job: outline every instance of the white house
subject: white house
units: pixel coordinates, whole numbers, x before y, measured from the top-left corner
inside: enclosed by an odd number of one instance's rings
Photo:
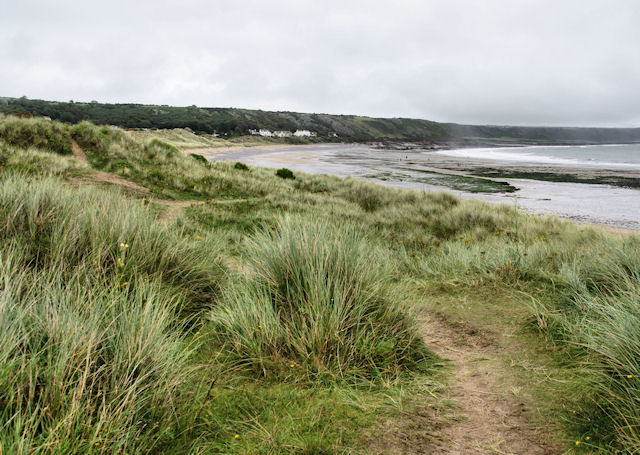
[[[260,129],[258,134],[261,136],[270,137],[274,136],[273,135],[273,134],[270,130],[266,129]]]
[[[273,136],[280,137],[290,137],[294,134],[290,131],[283,130],[279,131],[275,131],[273,132]]]
[[[296,130],[296,132],[292,134],[297,137],[306,137],[317,136],[317,134],[316,132],[312,132],[308,130]]]

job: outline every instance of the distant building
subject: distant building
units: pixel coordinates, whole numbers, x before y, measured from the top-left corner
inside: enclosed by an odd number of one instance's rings
[[[294,134],[290,131],[283,130],[281,131],[275,131],[273,132],[273,136],[280,137],[290,137]]]
[[[329,137],[338,137],[338,134],[334,132],[330,132],[329,135]]]
[[[266,129],[260,129],[258,133],[259,133],[260,136],[268,137],[272,137],[273,135],[273,134],[270,130]]]
[[[249,129],[249,133],[252,135],[258,135],[259,133],[259,131],[255,129]]]
[[[296,132],[292,134],[297,137],[308,137],[317,136],[317,134],[316,132],[312,132],[308,130],[296,130]]]
[[[51,117],[47,116],[45,116],[41,117],[45,120],[51,121],[52,120]]]

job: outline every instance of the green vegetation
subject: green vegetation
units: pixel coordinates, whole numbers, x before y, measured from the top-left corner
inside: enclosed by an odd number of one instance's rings
[[[505,192],[509,193],[517,191],[517,188],[507,182],[503,182],[482,178],[461,175],[440,173],[421,169],[405,168],[405,172],[387,171],[374,174],[364,175],[365,178],[375,179],[384,181],[389,180],[401,181],[432,185],[442,186],[456,190],[471,192],[500,193]]]
[[[410,320],[404,313],[398,300],[390,294],[390,271],[379,265],[387,262],[384,252],[374,251],[354,227],[335,227],[326,222],[288,217],[278,220],[274,234],[268,231],[254,235],[246,249],[252,269],[237,285],[230,288],[223,304],[212,311],[213,329],[239,362],[267,375],[279,365],[301,368],[314,375],[346,376],[356,374],[361,377],[396,376],[405,369],[424,368],[429,354]]]
[[[286,168],[282,168],[277,170],[275,175],[283,179],[295,179],[295,176],[291,170]]]
[[[480,169],[469,169],[468,172],[477,175],[499,178],[529,179],[556,182],[566,182],[592,184],[602,184],[630,188],[640,188],[640,179],[636,178],[612,175],[607,176],[589,177],[563,173],[559,173],[536,171],[519,171],[503,169],[482,168]]]
[[[458,424],[456,406],[447,400],[459,374],[430,350],[446,340],[424,320],[437,317],[460,341],[452,350],[489,344],[469,361],[477,363],[490,356],[492,370],[504,372],[504,381],[490,394],[518,402],[524,424],[547,434],[556,447],[598,453],[634,453],[640,443],[640,236],[613,236],[554,218],[528,215],[511,206],[462,201],[450,195],[393,189],[354,179],[300,174],[294,179],[278,178],[271,169],[238,170],[233,163],[203,162],[158,139],[140,142],[119,130],[83,122],[73,127],[39,120],[4,117],[0,119],[0,383],[0,450],[4,453],[349,454],[425,452],[433,449],[449,426]],[[87,156],[69,155],[74,139]]]
[[[249,170],[249,167],[245,164],[241,162],[236,162],[234,165],[234,169],[242,170],[245,171]]]
[[[68,132],[69,128],[65,125],[57,122],[52,122],[41,119],[34,119],[24,120],[11,116],[7,117],[0,117],[0,136],[7,145],[11,145],[23,148],[29,147],[33,147],[59,154],[66,155],[71,155],[71,145]]]
[[[473,144],[490,142],[517,143],[522,142],[548,144],[640,142],[640,128],[572,128],[458,125],[451,123],[439,123],[425,120],[402,118],[377,118],[349,115],[314,114],[226,108],[177,107],[162,105],[114,104],[31,100],[24,98],[5,98],[7,103],[0,103],[0,113],[24,116],[46,116],[65,123],[74,124],[85,120],[98,124],[108,124],[130,129],[161,129],[162,141],[183,149],[216,147],[228,145],[227,138],[239,145],[262,145],[272,143],[302,143],[342,141],[353,142],[373,141],[454,142]],[[257,136],[246,137],[250,129],[292,130],[305,129],[317,132],[319,137],[264,138]],[[146,131],[134,132],[134,139],[147,140]]]
[[[158,128],[166,130],[164,141],[185,148],[214,147],[225,141],[211,135],[220,134],[226,137],[248,136],[250,129],[288,130],[307,129],[318,133],[319,138],[271,138],[251,137],[247,139],[250,145],[269,143],[307,143],[317,141],[333,141],[337,140],[364,141],[387,139],[410,140],[443,140],[448,138],[448,133],[436,123],[424,120],[404,119],[384,119],[344,115],[310,114],[226,108],[177,107],[131,104],[116,104],[61,102],[21,99],[8,99],[8,104],[0,104],[0,113],[27,116],[47,116],[55,120],[68,123],[78,123],[85,120],[98,124],[110,124],[125,128],[136,128],[143,129]],[[192,135],[187,132],[169,131],[177,128],[187,128],[202,135]],[[238,144],[247,143],[243,138]]]

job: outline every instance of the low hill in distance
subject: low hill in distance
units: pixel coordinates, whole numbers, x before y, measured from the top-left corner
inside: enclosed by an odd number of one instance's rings
[[[573,128],[561,127],[479,126],[450,123],[440,123],[426,120],[402,118],[375,118],[363,116],[277,112],[232,108],[177,107],[162,105],[87,103],[81,102],[62,102],[0,97],[0,113],[27,116],[45,117],[71,124],[86,120],[99,124],[106,124],[132,129],[152,128],[157,129],[189,128],[198,133],[215,134],[233,137],[249,135],[251,130],[263,129],[292,131],[303,129],[316,132],[318,136],[305,140],[321,142],[370,142],[374,141],[393,142],[423,142],[437,144],[474,145],[501,144],[558,144],[621,143],[640,142],[640,128]],[[298,138],[284,138],[292,142]]]

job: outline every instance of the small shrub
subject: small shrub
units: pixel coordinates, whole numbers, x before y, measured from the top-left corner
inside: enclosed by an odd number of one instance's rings
[[[132,166],[128,161],[124,160],[120,160],[113,162],[110,166],[110,170],[116,172],[126,169],[131,168]]]
[[[249,167],[245,164],[241,162],[237,162],[234,164],[234,168],[238,170],[246,171],[249,170]]]
[[[283,179],[295,179],[295,176],[292,171],[286,168],[281,168],[276,171],[276,176],[277,176]]]
[[[209,164],[209,161],[202,155],[194,153],[190,153],[190,156],[197,161],[203,164]]]
[[[155,169],[154,169],[147,174],[148,179],[152,182],[157,184],[164,183],[167,178],[167,175],[163,172],[159,170]]]

